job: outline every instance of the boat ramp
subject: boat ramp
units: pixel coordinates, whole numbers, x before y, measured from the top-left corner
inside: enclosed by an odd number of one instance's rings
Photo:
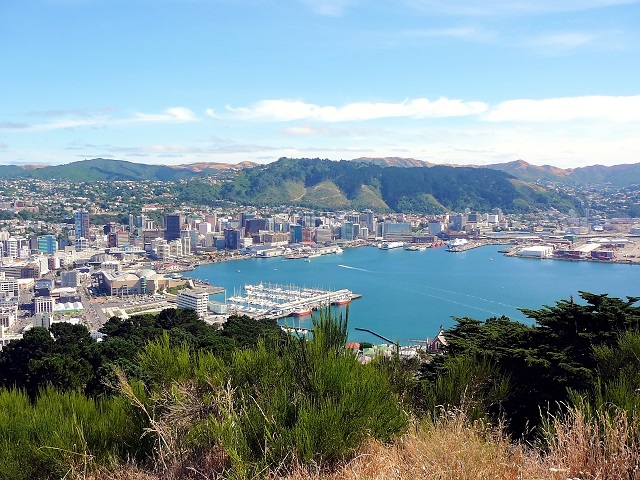
[[[229,313],[245,315],[258,319],[265,318],[281,318],[291,316],[301,316],[310,314],[312,310],[332,305],[346,305],[352,300],[362,296],[345,289],[335,291],[289,285],[266,283],[260,283],[255,285],[245,285],[241,294],[235,294],[227,299]]]

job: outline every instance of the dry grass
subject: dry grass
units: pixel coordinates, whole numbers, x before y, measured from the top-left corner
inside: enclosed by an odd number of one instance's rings
[[[423,421],[413,427],[411,432],[389,445],[369,440],[354,458],[335,466],[293,466],[285,476],[281,473],[266,476],[270,480],[402,480],[418,479],[441,480],[633,480],[640,479],[640,449],[638,444],[639,426],[622,414],[609,417],[601,414],[597,422],[589,422],[580,411],[573,410],[552,420],[551,425],[553,433],[546,452],[512,442],[498,429],[477,423],[471,424],[460,414],[435,422]],[[99,477],[112,480],[159,480],[167,475],[157,476],[130,466],[120,471]],[[220,475],[199,465],[197,474],[183,470],[185,476],[171,476],[175,480],[188,478],[219,479]]]
[[[633,480],[640,479],[640,425],[637,419],[629,419],[625,411],[621,411],[614,415],[598,411],[595,419],[587,419],[582,409],[572,409],[560,417],[554,418],[551,424],[552,435],[549,442],[550,446],[549,453],[545,459],[546,463],[567,472],[572,476],[584,479],[624,479]]]
[[[555,478],[541,466],[540,457],[535,453],[513,444],[496,430],[486,428],[480,424],[468,425],[463,416],[459,415],[435,424],[424,422],[392,445],[385,445],[375,442],[369,442],[355,458],[331,472],[322,471],[318,469],[298,468],[283,478],[290,480],[387,479],[482,480],[538,478]],[[535,472],[533,477],[526,476]]]
[[[285,477],[272,477],[284,480],[339,480],[374,479],[485,480],[588,480],[640,480],[640,446],[638,442],[639,424],[629,421],[624,413],[613,416],[600,415],[597,422],[589,422],[580,410],[573,410],[552,420],[553,433],[546,452],[511,442],[499,429],[487,428],[481,424],[470,425],[461,414],[435,424],[424,422],[412,432],[390,446],[370,441],[354,459],[329,471],[318,468],[298,467]]]

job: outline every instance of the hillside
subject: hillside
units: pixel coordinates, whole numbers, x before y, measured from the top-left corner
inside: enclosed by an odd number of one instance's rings
[[[369,208],[379,211],[409,211],[431,214],[468,208],[485,211],[498,207],[507,212],[522,212],[551,207],[566,210],[574,206],[570,198],[531,185],[527,182],[565,173],[566,178],[605,178],[629,178],[633,175],[620,167],[616,177],[611,175],[612,167],[576,169],[570,173],[551,167],[535,167],[521,161],[503,165],[507,172],[488,168],[433,165],[418,160],[393,158],[379,159],[359,159],[355,161],[335,161],[316,159],[294,159],[282,158],[270,164],[254,166],[249,162],[232,165],[202,162],[197,164],[173,166],[141,164],[121,160],[101,159],[84,160],[64,165],[25,168],[21,166],[1,166],[0,174],[4,178],[16,178],[61,179],[71,181],[176,181],[200,178],[209,175],[219,175],[226,167],[228,181],[208,192],[210,198],[248,204],[277,205],[286,204],[325,209],[358,209]]]
[[[392,157],[377,158],[361,157],[354,159],[352,161],[388,167],[402,167],[406,168],[415,167],[429,167],[435,165],[425,161],[412,158]]]
[[[185,165],[150,165],[119,160],[96,158],[98,159],[84,160],[62,165],[35,166],[31,165],[10,165],[0,166],[0,175],[4,178],[36,178],[45,180],[54,179],[59,179],[71,181],[126,181],[145,180],[172,181],[218,174],[224,170],[240,170],[244,168],[250,168],[256,165],[250,162],[242,162],[237,165],[205,162]]]
[[[587,184],[610,183],[617,186],[628,186],[634,184],[640,184],[640,164],[627,164],[608,166],[596,165],[571,169],[564,169],[548,165],[540,166],[533,165],[521,160],[511,162],[489,165],[485,167],[505,172],[527,182],[540,181],[550,181],[585,185]]]
[[[467,208],[483,211],[498,207],[507,212],[527,211],[554,206],[560,209],[571,208],[572,202],[559,194],[525,184],[505,173],[483,168],[437,166],[427,167],[389,167],[363,162],[281,158],[277,161],[267,165],[241,171],[232,182],[222,185],[221,194],[223,199],[249,204],[279,204],[286,203],[319,208],[371,208],[376,210],[411,211],[423,213],[441,213],[448,210],[463,210]]]

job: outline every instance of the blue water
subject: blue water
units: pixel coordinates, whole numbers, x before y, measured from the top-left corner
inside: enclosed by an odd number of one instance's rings
[[[615,297],[640,296],[640,266],[635,265],[526,259],[507,257],[498,252],[499,246],[487,246],[460,253],[450,253],[441,248],[412,252],[401,249],[382,251],[372,247],[347,249],[341,254],[327,255],[310,260],[256,259],[232,261],[198,267],[186,276],[207,280],[226,289],[229,296],[246,284],[269,282],[337,290],[347,288],[364,297],[351,302],[349,317],[350,340],[380,342],[368,333],[354,331],[355,327],[367,328],[406,345],[410,339],[433,338],[440,326],[449,327],[455,323],[452,317],[471,317],[482,320],[494,316],[504,315],[526,323],[532,323],[517,308],[537,309],[561,299],[578,298],[578,292],[607,293]],[[308,317],[300,322],[303,327],[312,324]]]

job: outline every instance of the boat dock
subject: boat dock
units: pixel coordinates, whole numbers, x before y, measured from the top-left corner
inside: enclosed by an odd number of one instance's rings
[[[247,315],[255,319],[268,318],[278,318],[307,315],[313,310],[332,305],[341,305],[348,304],[351,300],[362,297],[346,289],[334,291],[288,285],[265,283],[254,285],[244,285],[242,294],[235,294],[227,299],[228,308],[230,313]]]

